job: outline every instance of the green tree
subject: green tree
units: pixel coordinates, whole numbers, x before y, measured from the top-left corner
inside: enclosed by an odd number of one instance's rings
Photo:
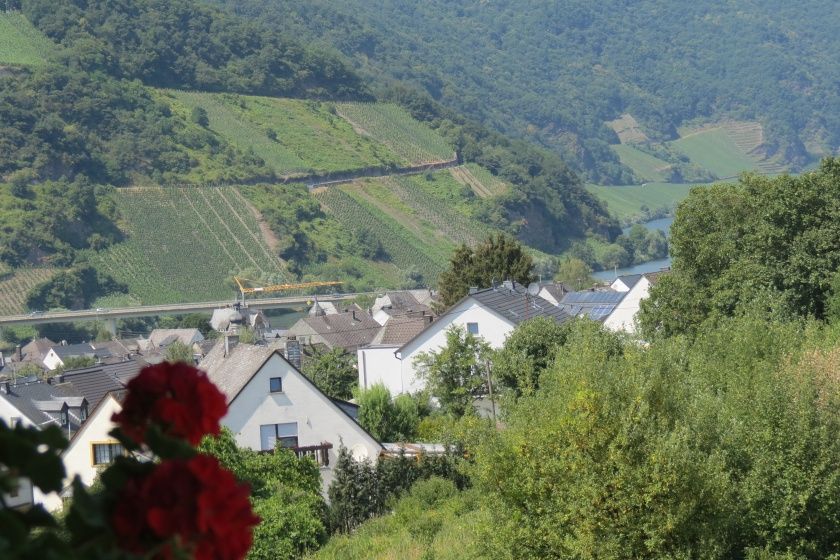
[[[701,320],[734,315],[738,308],[758,300],[776,300],[773,305],[796,315],[825,318],[833,276],[840,267],[840,246],[835,242],[840,236],[840,161],[826,158],[818,171],[795,177],[785,176],[770,178],[747,175],[734,185],[716,185],[708,189],[694,189],[678,209],[671,233],[672,278],[655,286],[648,301],[643,306],[640,322],[647,338],[662,334],[694,332]]]
[[[580,290],[590,287],[594,283],[591,267],[582,260],[574,257],[568,257],[561,262],[555,275],[554,280],[565,284],[573,289]]]
[[[519,242],[502,234],[490,237],[473,249],[464,244],[457,248],[451,257],[449,268],[441,274],[438,282],[439,298],[439,307],[444,310],[457,302],[468,293],[470,287],[487,288],[494,282],[500,283],[505,280],[512,280],[526,285],[534,280],[532,258],[524,250]]]
[[[197,106],[191,110],[190,116],[190,120],[194,123],[202,127],[206,127],[209,126],[209,118],[206,110],[203,107]]]
[[[410,395],[401,395],[393,399],[388,389],[383,384],[376,384],[366,390],[361,390],[358,395],[359,413],[359,423],[380,441],[387,442],[410,441],[416,433],[419,420],[418,403]]]
[[[489,345],[482,339],[477,337],[454,325],[446,331],[446,345],[438,351],[425,352],[418,355],[414,362],[419,374],[426,382],[429,393],[438,400],[443,411],[458,417],[462,416],[471,409],[474,399],[487,391],[487,374],[491,352]]]
[[[571,322],[560,324],[550,318],[538,317],[524,322],[517,326],[506,340],[502,348],[493,353],[493,377],[504,386],[510,388],[518,395],[531,393],[539,387],[539,379],[542,372],[552,364],[556,353],[564,344],[572,326]]]
[[[214,456],[239,479],[250,484],[255,512],[262,518],[254,533],[254,542],[248,557],[253,559],[296,558],[318,549],[326,541],[326,506],[321,495],[320,473],[316,464],[309,458],[298,459],[290,450],[279,448],[272,453],[261,453],[237,446],[232,433],[225,427],[218,437],[205,437],[198,449]]]
[[[350,354],[343,349],[337,347],[322,354],[306,359],[304,366],[304,372],[323,392],[332,397],[347,400],[352,398],[354,389],[358,384],[358,372],[356,366],[356,357]]]
[[[165,360],[172,363],[181,362],[190,364],[194,364],[193,352],[191,347],[178,340],[169,345],[166,349],[165,354]]]

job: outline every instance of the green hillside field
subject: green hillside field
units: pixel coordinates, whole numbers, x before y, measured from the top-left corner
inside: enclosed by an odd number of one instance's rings
[[[667,171],[671,166],[669,163],[644,152],[630,145],[622,144],[611,146],[620,158],[621,163],[631,168],[639,179],[646,181],[664,181],[667,177]]]
[[[0,315],[9,315],[23,313],[27,310],[25,303],[28,292],[37,285],[50,279],[60,269],[52,268],[21,268],[13,270],[4,269],[0,274]]]
[[[125,222],[128,239],[101,252],[92,254],[90,260],[97,268],[128,285],[130,295],[144,304],[152,304],[191,301],[221,300],[233,296],[232,275],[244,273],[273,281],[281,281],[289,277],[284,264],[270,249],[256,219],[238,190],[232,187],[199,187],[195,188],[151,188],[121,189],[116,196],[117,204]]]
[[[56,45],[49,40],[38,30],[19,12],[0,12],[0,63],[4,64],[27,65],[37,65],[44,64],[52,52],[56,49]]]
[[[340,115],[333,103],[304,100],[225,94],[202,93],[166,90],[159,93],[171,106],[188,118],[196,107],[201,107],[207,112],[210,130],[241,150],[252,150],[280,176],[349,171],[371,167],[391,167],[430,162],[451,157],[453,151],[440,136],[424,125],[414,120],[403,110],[388,104],[341,104],[342,110],[352,114],[361,124],[351,123]]]
[[[430,174],[363,180],[338,187],[316,189],[315,195],[322,207],[330,217],[338,222],[345,231],[369,239],[381,246],[384,254],[380,258],[403,272],[410,269],[416,271],[429,283],[433,283],[445,266],[454,247],[461,243],[473,244],[489,235],[492,230],[470,216],[471,206],[463,197],[463,186],[449,170]]]
[[[663,208],[672,209],[687,196],[689,191],[696,185],[667,183],[649,183],[644,185],[614,186],[604,186],[588,185],[587,189],[607,204],[608,209],[617,216],[622,223],[632,223],[644,219],[643,206],[652,211]]]
[[[681,138],[670,143],[672,147],[689,157],[693,162],[710,171],[722,179],[733,178],[742,172],[758,169],[758,161],[750,157],[737,145],[724,128],[716,127],[687,134]]]
[[[341,103],[336,106],[337,113],[351,123],[356,130],[371,137],[390,148],[406,161],[414,164],[450,160],[454,155],[454,150],[432,129],[414,119],[402,108],[392,103]]]

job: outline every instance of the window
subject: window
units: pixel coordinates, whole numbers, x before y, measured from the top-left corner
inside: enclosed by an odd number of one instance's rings
[[[298,446],[298,439],[297,422],[289,423],[262,425],[260,427],[261,450],[266,451],[274,450],[278,445],[284,448],[292,448]]]
[[[471,322],[472,323],[467,323],[467,332],[473,335],[477,335],[479,334],[479,330],[478,325],[477,323]]]
[[[101,444],[92,444],[93,465],[104,465],[112,463],[117,456],[125,455],[125,449],[118,443],[103,443]]]
[[[83,404],[81,407],[80,414],[80,420],[83,422],[87,419],[88,415],[88,409],[87,404]]]
[[[67,427],[69,424],[69,416],[66,408],[63,408],[60,412],[60,425],[63,427]]]
[[[270,393],[277,393],[282,392],[282,378],[276,377],[274,378],[270,378]]]

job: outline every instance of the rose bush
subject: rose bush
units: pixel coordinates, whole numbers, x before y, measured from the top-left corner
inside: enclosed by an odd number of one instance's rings
[[[111,517],[111,523],[120,546],[132,553],[145,554],[160,546],[161,540],[166,541],[158,556],[165,558],[171,557],[173,545],[191,553],[196,560],[237,560],[243,558],[252,544],[252,527],[260,521],[251,511],[248,486],[237,482],[231,472],[221,467],[214,457],[200,454],[188,460],[172,460],[161,463],[146,475],[130,479],[122,489]]]
[[[128,392],[121,412],[115,415],[113,419],[126,435],[139,444],[147,442],[147,432],[150,426],[156,426],[165,435],[186,440],[190,445],[197,445],[205,434],[218,435],[220,431],[220,421],[227,411],[225,395],[207,378],[205,373],[185,363],[164,363],[145,367],[139,375],[128,383]]]
[[[243,560],[252,544],[253,530],[260,520],[252,511],[249,485],[240,482],[212,456],[196,452],[194,447],[203,436],[220,434],[220,420],[227,413],[226,398],[203,372],[189,365],[164,363],[144,368],[128,385],[122,411],[112,417],[117,426],[111,433],[130,454],[118,457],[103,473],[95,490],[86,488],[77,477],[72,483],[73,498],[60,522],[38,505],[25,512],[3,508],[0,502],[0,558],[110,559],[124,558],[218,560]],[[68,442],[54,426],[41,431],[20,426],[9,428],[0,420],[0,490],[7,492],[16,487],[18,472],[26,476],[43,492],[60,491],[65,473],[59,457]]]

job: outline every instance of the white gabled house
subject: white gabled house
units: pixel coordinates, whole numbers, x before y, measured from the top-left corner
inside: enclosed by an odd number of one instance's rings
[[[278,348],[270,346],[235,345],[231,348],[219,342],[199,365],[226,396],[229,409],[221,423],[231,430],[238,445],[260,451],[271,451],[278,445],[292,449],[298,455],[309,455],[320,465],[323,488],[327,489],[332,479],[340,445],[349,449],[355,458],[377,460],[383,449],[381,444],[357,423],[349,411],[348,404],[332,399],[319,390],[311,381],[287,361]]]
[[[654,284],[663,272],[629,275],[616,278],[611,285],[611,289],[625,294],[620,303],[604,321],[604,327],[616,331],[622,331],[633,334],[636,330],[636,317],[640,309],[641,302],[649,296],[650,287]]]
[[[100,471],[107,467],[117,456],[125,454],[125,450],[119,442],[109,434],[115,425],[111,420],[112,416],[121,410],[120,402],[113,393],[108,393],[99,403],[81,427],[73,434],[68,447],[61,455],[66,471],[66,476],[62,492],[43,495],[36,488],[35,495],[36,503],[42,503],[48,511],[56,511],[62,507],[64,499],[72,496],[71,483],[77,474],[86,486],[92,485]]]
[[[437,351],[446,346],[446,331],[454,324],[482,338],[494,349],[500,348],[508,336],[519,323],[540,316],[549,317],[561,323],[573,318],[566,311],[537,296],[529,295],[524,286],[506,281],[499,286],[471,292],[410,340],[398,348],[380,349],[359,358],[360,385],[364,388],[376,382],[384,383],[394,395],[402,393],[412,393],[425,388],[413,363],[422,352]],[[386,355],[386,350],[393,353],[393,360]]]

